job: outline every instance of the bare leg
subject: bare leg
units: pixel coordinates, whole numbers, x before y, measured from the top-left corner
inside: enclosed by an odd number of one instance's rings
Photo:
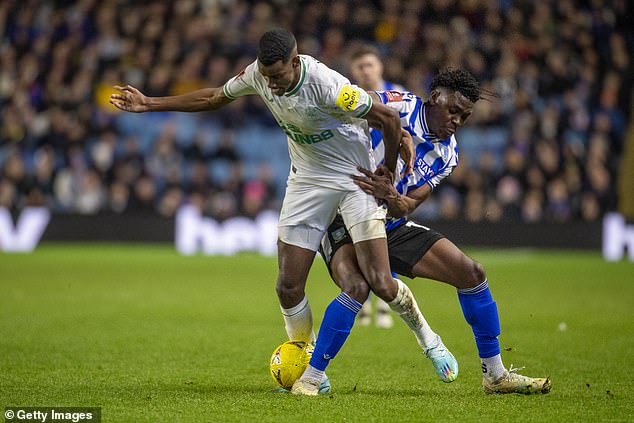
[[[345,244],[336,251],[330,262],[330,267],[335,283],[345,292],[353,298],[364,305],[357,316],[356,325],[367,326],[371,323],[372,301],[371,295],[368,295],[369,287],[363,276],[358,264],[354,248],[352,244]],[[391,327],[393,323],[389,305],[384,301],[376,297],[376,315],[377,327],[381,327],[386,328]]]
[[[437,374],[443,381],[448,382],[454,381],[458,374],[458,365],[454,357],[446,348],[439,337],[431,328],[422,314],[409,288],[402,282],[392,278],[388,263],[377,256],[386,244],[384,239],[369,240],[354,244],[358,254],[355,255],[349,245],[340,248],[335,254],[330,263],[333,276],[337,284],[344,290],[350,293],[360,292],[360,287],[370,285],[379,287],[382,296],[394,295],[389,305],[405,322],[413,332],[421,348],[426,356],[431,359]],[[367,273],[376,277],[374,285],[368,283],[357,262],[358,256],[367,257],[365,263],[375,265]],[[383,281],[379,275],[385,275],[385,270],[380,267],[388,267],[387,274],[390,281]],[[363,292],[357,296],[358,301],[367,296],[367,292]],[[391,294],[396,287],[396,294]]]
[[[362,241],[354,244],[354,248],[359,266],[363,276],[375,294],[387,302],[394,300],[398,292],[398,285],[391,276],[386,238],[378,238]]]
[[[466,321],[472,328],[482,364],[483,376],[486,380],[499,380],[506,372],[501,357],[498,337],[500,333],[499,317],[496,304],[490,292],[484,269],[480,264],[467,256],[454,244],[446,239],[441,239],[435,243],[414,267],[413,272],[415,276],[428,278],[448,283],[458,289],[458,297]]]
[[[335,283],[340,287],[342,291],[346,293],[360,303],[362,303],[368,298],[369,290],[369,286],[359,268],[354,248],[352,244],[346,244],[339,248],[331,259],[330,267]]]
[[[401,281],[393,279],[391,274],[387,252],[387,243],[385,238],[380,238],[359,242],[354,244],[359,266],[372,291],[379,297],[388,303],[391,309],[397,313],[413,331],[422,349],[426,350],[435,346],[439,343],[439,338],[431,328],[422,314],[410,289]]]
[[[315,337],[313,329],[312,314],[309,303],[305,295],[305,288],[307,277],[315,255],[314,251],[278,241],[278,261],[279,273],[276,288],[285,322],[286,331],[290,340],[301,340],[314,343]]]
[[[486,275],[482,265],[465,255],[457,246],[447,239],[443,238],[434,243],[431,247],[412,269],[413,276],[427,278],[447,283],[459,289],[465,289],[474,287],[481,283],[486,279]]]

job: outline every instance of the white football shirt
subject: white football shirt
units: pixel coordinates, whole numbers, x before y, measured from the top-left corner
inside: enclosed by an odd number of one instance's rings
[[[353,84],[346,78],[310,56],[300,54],[301,66],[301,76],[297,85],[290,91],[281,96],[274,95],[268,87],[265,77],[259,72],[257,60],[252,63],[242,72],[228,81],[223,88],[225,95],[232,99],[242,96],[256,94],[260,96],[288,137],[288,144],[291,161],[296,170],[295,180],[336,189],[356,189],[349,175],[359,173],[356,169],[359,165],[373,170],[375,166],[367,121],[361,118],[366,115],[372,106],[372,100],[366,91]]]

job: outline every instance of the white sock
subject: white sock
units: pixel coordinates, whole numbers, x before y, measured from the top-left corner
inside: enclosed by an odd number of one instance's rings
[[[285,323],[285,326],[289,340],[296,340],[314,343],[316,338],[313,328],[312,312],[306,296],[298,304],[290,309],[281,308]]]
[[[319,370],[308,364],[307,367],[304,372],[300,378],[300,379],[305,380],[307,379],[319,381],[321,383],[325,377],[325,372],[321,370]]]
[[[388,303],[391,309],[397,313],[414,333],[421,348],[426,349],[436,345],[437,334],[431,328],[423,316],[411,291],[408,286],[398,279],[394,279],[398,284],[398,293],[394,300]]]
[[[487,358],[481,358],[482,366],[483,377],[489,380],[493,381],[497,380],[503,376],[506,370],[503,364],[500,353],[494,356]]]

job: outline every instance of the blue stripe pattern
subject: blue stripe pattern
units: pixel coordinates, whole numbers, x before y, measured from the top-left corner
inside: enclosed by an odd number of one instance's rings
[[[371,127],[370,136],[371,134],[372,146],[372,150],[376,149],[378,145],[382,142],[382,133],[378,130],[372,129]]]
[[[487,289],[488,289],[488,279],[485,279],[483,282],[476,286],[471,288],[459,289],[457,291],[461,294],[474,295],[479,293]]]
[[[413,175],[407,175],[396,183],[396,189],[400,194],[405,195],[411,190],[427,184],[433,189],[445,178],[449,175],[458,163],[458,146],[455,136],[451,136],[441,141],[430,131],[425,112],[426,105],[420,98],[406,91],[400,92],[402,99],[395,101],[395,95],[386,95],[385,91],[376,91],[377,94],[383,103],[398,111],[402,125],[412,136],[416,151],[414,163]],[[382,134],[374,129],[372,133],[372,146],[375,151],[375,158],[377,163],[383,162],[383,157],[377,157],[385,151],[381,148]],[[388,230],[399,226],[405,222],[405,218],[395,219],[388,218],[385,226]],[[402,173],[404,162],[399,158],[397,168],[398,174]]]
[[[347,294],[345,292],[341,292],[336,298],[336,301],[351,311],[355,313],[355,314],[359,312],[362,306],[362,304],[361,304],[352,298]]]

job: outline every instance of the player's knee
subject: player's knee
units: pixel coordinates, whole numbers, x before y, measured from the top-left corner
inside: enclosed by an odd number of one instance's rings
[[[378,297],[387,302],[392,301],[396,297],[398,290],[398,286],[392,277],[390,273],[385,274],[382,272],[378,272],[372,276],[374,276],[371,281],[368,281],[372,290]]]
[[[357,267],[343,262],[332,268],[333,276],[342,290],[352,298],[361,303],[365,302],[369,295],[370,287]]]
[[[484,267],[478,262],[474,260],[473,263],[472,270],[473,278],[476,284],[480,284],[481,283],[486,279],[486,275]]]
[[[282,304],[296,303],[302,300],[305,294],[304,293],[303,284],[300,283],[291,279],[285,278],[281,274],[277,282],[276,287],[276,291],[279,299]]]
[[[482,283],[486,278],[486,274],[483,266],[478,262],[469,258],[469,263],[467,267],[468,271],[466,277],[466,281],[470,287],[474,287]]]
[[[369,296],[370,288],[368,284],[364,280],[362,283],[358,283],[351,285],[345,287],[345,288],[341,290],[361,304],[365,302]]]

